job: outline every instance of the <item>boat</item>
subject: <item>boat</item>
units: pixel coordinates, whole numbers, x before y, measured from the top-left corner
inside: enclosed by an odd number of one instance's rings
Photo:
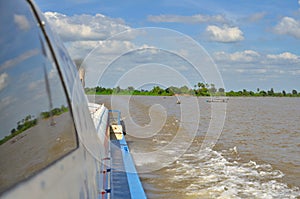
[[[220,103],[227,103],[229,100],[229,98],[219,97],[214,97],[216,98],[211,98],[207,100],[206,101],[206,102],[213,103],[215,102]]]
[[[61,199],[70,198],[74,199],[91,198],[113,199],[124,198],[135,198],[142,199],[147,198],[138,174],[124,135],[125,133],[124,123],[121,119],[121,113],[117,110],[109,110],[104,105],[93,103],[88,103],[77,69],[58,36],[52,31],[43,15],[32,0],[5,1],[1,5],[1,27],[0,31],[1,41],[1,49],[5,49],[0,56],[0,127],[0,198],[8,199],[17,198],[54,198]]]

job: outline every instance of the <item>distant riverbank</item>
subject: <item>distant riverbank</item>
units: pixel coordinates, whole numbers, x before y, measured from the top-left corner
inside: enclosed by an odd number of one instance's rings
[[[259,89],[258,87],[256,91],[249,91],[245,89],[238,91],[227,91],[223,88],[215,88],[214,84],[207,85],[209,84],[198,83],[193,89],[186,87],[188,86],[176,87],[172,86],[165,89],[158,87],[160,86],[155,86],[150,90],[141,89],[139,90],[133,87],[129,87],[124,89],[119,87],[113,88],[106,88],[98,86],[94,88],[85,88],[86,94],[91,95],[130,95],[153,96],[206,96],[210,97],[216,96],[216,97],[220,96],[239,97],[267,97],[265,96],[274,97],[300,97],[300,92],[294,89],[290,92],[283,90],[279,92],[274,90],[273,88],[267,91]]]

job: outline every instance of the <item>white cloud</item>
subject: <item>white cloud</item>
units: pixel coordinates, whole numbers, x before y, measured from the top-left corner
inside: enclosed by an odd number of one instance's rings
[[[129,51],[137,47],[134,44],[129,41],[111,40],[106,40],[104,41],[75,41],[66,43],[66,48],[67,46],[68,51],[73,59],[82,58],[84,58],[89,55],[89,53],[95,54],[99,54],[107,56],[105,57],[111,59],[120,54],[120,52]]]
[[[232,53],[227,53],[223,51],[214,53],[213,57],[218,63],[225,64],[229,64],[233,66],[236,64],[237,65],[242,64],[240,63],[247,64],[251,63],[253,64],[266,66],[265,65],[275,66],[276,65],[282,65],[282,66],[294,64],[296,63],[300,63],[300,56],[294,54],[289,52],[285,52],[278,54],[262,54],[252,50],[246,50],[244,51],[240,51]]]
[[[84,58],[90,53],[94,50],[96,50],[103,54],[112,56],[117,54],[125,49],[132,49],[134,45],[130,42],[136,35],[134,34],[139,34],[139,31],[131,31],[132,29],[128,26],[126,26],[123,20],[118,18],[110,18],[100,14],[93,15],[88,15],[84,14],[80,15],[68,16],[60,13],[52,12],[46,12],[45,15],[48,21],[52,27],[59,35],[65,43],[66,48],[67,47],[68,51],[73,59]],[[126,34],[118,34],[123,32],[126,31]],[[105,57],[106,60],[110,57]]]
[[[294,71],[289,72],[293,75],[300,75],[300,70],[296,70]]]
[[[148,21],[155,22],[164,22],[181,23],[201,23],[212,22],[225,23],[227,20],[221,15],[212,15],[214,16],[202,15],[198,14],[198,15],[187,16],[177,15],[161,15],[155,16],[151,15],[147,17]]]
[[[123,19],[116,19],[110,18],[100,14],[97,14],[93,16],[84,14],[80,15],[68,16],[60,13],[54,12],[46,12],[45,15],[48,21],[56,31],[62,37],[63,41],[88,40],[105,40],[113,35],[131,29],[125,25]]]
[[[29,91],[33,91],[37,89],[40,89],[42,85],[43,87],[44,85],[45,84],[43,79],[40,80],[37,80],[30,83],[29,82],[28,89]]]
[[[222,28],[217,26],[211,25],[206,28],[206,32],[208,35],[210,39],[210,40],[220,42],[226,42],[224,43],[231,42],[235,42],[240,41],[244,39],[243,34],[243,32],[237,27],[233,27],[223,26]]]
[[[236,69],[235,71],[239,73],[243,73],[247,71],[244,69]]]
[[[284,78],[286,79],[294,77],[300,74],[299,71],[300,56],[294,54],[290,52],[286,52],[275,54],[265,54],[261,53],[251,50],[244,50],[246,51],[232,52],[234,53],[218,52],[214,53],[213,57],[217,64],[221,69],[224,75],[230,75],[230,79],[234,75],[241,77],[246,80],[249,80],[249,78],[253,78],[252,81],[257,81],[266,80],[270,81],[275,78]]]
[[[230,62],[244,62],[242,63],[256,62],[259,60],[261,55],[257,52],[252,50],[247,50],[240,52],[236,52],[229,54],[231,53],[219,52],[215,53],[214,56],[215,60],[219,61]]]
[[[261,69],[254,69],[253,72],[257,73],[262,74],[267,72],[267,69],[263,68]]]
[[[9,96],[5,96],[7,97],[2,97],[4,98],[0,99],[0,110],[1,110],[6,107],[8,107],[8,106],[16,101],[16,98]]]
[[[179,65],[181,66],[174,68],[177,69],[179,71],[187,71],[190,69],[185,65]]]
[[[280,69],[277,69],[273,71],[280,74],[285,74],[287,72],[285,71]]]
[[[127,52],[136,48],[136,46],[132,43],[128,41],[109,40],[108,40],[104,41],[100,41],[98,45],[98,47],[100,50],[102,54],[110,54],[114,55],[119,53],[120,52]]]
[[[121,67],[117,67],[115,70],[118,72],[126,72],[126,69]]]
[[[292,36],[296,38],[300,39],[300,22],[295,20],[294,18],[288,17],[283,17],[280,21],[274,28],[275,33],[279,34],[284,35],[284,34]]]
[[[8,74],[7,73],[4,73],[0,74],[0,91],[4,89],[7,85],[8,81]]]
[[[248,20],[251,22],[255,22],[259,21],[265,17],[266,13],[265,12],[261,12],[259,13],[255,13],[252,15],[248,17]]]
[[[254,75],[261,75],[265,74],[269,72],[266,68],[254,68],[248,67],[250,68],[239,68],[234,70],[235,72],[243,74]]]
[[[66,48],[67,48],[70,55],[73,59],[81,59],[87,56],[92,50],[98,46],[99,41],[83,41],[79,40],[81,41],[74,41],[65,43]]]
[[[33,50],[29,50],[18,56],[11,59],[5,61],[4,63],[0,65],[0,71],[1,71],[14,66],[24,61],[25,60],[30,58],[38,54],[39,52],[39,50],[37,49],[31,49]]]
[[[285,53],[277,54],[270,54],[266,56],[268,60],[274,63],[274,62],[277,63],[283,63],[281,62],[288,63],[299,63],[300,61],[300,57],[296,55],[289,52],[283,52]]]
[[[14,17],[14,21],[21,30],[25,30],[25,31],[30,29],[30,24],[26,17],[27,16],[21,15],[19,15],[15,14]]]

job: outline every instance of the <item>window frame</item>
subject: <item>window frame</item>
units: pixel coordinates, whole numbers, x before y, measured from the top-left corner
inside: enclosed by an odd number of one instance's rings
[[[53,62],[57,71],[58,79],[63,91],[64,97],[68,106],[70,117],[74,130],[72,133],[75,133],[74,138],[74,145],[75,145],[73,149],[69,150],[64,154],[58,157],[41,168],[29,174],[29,176],[22,179],[16,181],[0,192],[0,196],[12,190],[22,183],[26,182],[30,180],[40,173],[46,170],[52,166],[66,157],[72,154],[79,149],[79,140],[78,131],[75,122],[71,100],[71,97],[67,90],[67,86],[62,74],[61,67],[62,67],[58,60],[57,56],[60,56],[56,52],[54,46],[56,44],[51,42],[49,35],[54,34],[50,31],[48,32],[45,27],[50,25],[42,19],[42,14],[37,8],[32,0],[26,0],[24,1],[28,6],[26,9],[32,14],[32,19],[36,21],[38,26],[38,32],[41,37],[43,37],[41,43],[48,46],[45,47],[48,48],[50,54],[49,55]]]

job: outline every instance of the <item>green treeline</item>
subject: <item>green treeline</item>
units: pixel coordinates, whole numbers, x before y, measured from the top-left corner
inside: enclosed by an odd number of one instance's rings
[[[55,115],[59,115],[63,113],[68,111],[68,108],[63,105],[62,104],[61,108],[55,108],[51,110],[51,113],[50,111],[44,112],[43,112],[40,114],[41,118],[46,119],[50,117]]]
[[[17,122],[17,127],[12,129],[10,134],[6,136],[1,140],[0,141],[0,145],[1,145],[9,140],[23,132],[32,127],[36,125],[37,125],[38,120],[33,116],[32,115],[28,115],[23,119],[22,120]],[[61,108],[55,108],[50,111],[44,112],[41,113],[40,116],[42,119],[46,119],[51,117],[52,114],[52,116],[57,115],[59,115],[63,113],[68,111],[68,108],[62,105]]]
[[[1,140],[0,141],[0,145],[1,145],[9,140],[23,132],[32,127],[36,125],[37,123],[37,119],[33,117],[35,116],[28,115],[23,119],[22,120],[17,122],[17,127],[12,129],[10,134],[6,136]]]
[[[172,86],[165,89],[158,87],[160,86],[155,86],[150,90],[143,90],[145,89],[138,90],[131,86],[125,89],[120,88],[119,86],[115,88],[106,88],[98,86],[94,88],[85,88],[86,94],[97,95],[138,95],[161,96],[169,96],[180,95],[203,96],[253,96],[258,97],[262,96],[283,97],[300,97],[300,91],[298,94],[297,90],[293,90],[289,93],[284,90],[280,92],[275,92],[273,88],[269,90],[265,91],[258,88],[255,92],[253,91],[248,91],[244,89],[240,91],[232,91],[226,92],[224,88],[216,88],[214,84],[210,84],[210,85],[202,83],[198,83],[193,89],[188,88],[187,86],[177,87]]]
[[[258,88],[256,92],[250,91],[246,91],[248,90],[244,89],[241,91],[234,91],[226,92],[226,96],[253,96],[262,97],[266,96],[277,97],[300,97],[300,91],[298,94],[297,90],[293,90],[291,91],[293,92],[289,93],[284,90],[283,90],[280,92],[274,92],[274,89],[272,88],[269,90],[265,91]]]

